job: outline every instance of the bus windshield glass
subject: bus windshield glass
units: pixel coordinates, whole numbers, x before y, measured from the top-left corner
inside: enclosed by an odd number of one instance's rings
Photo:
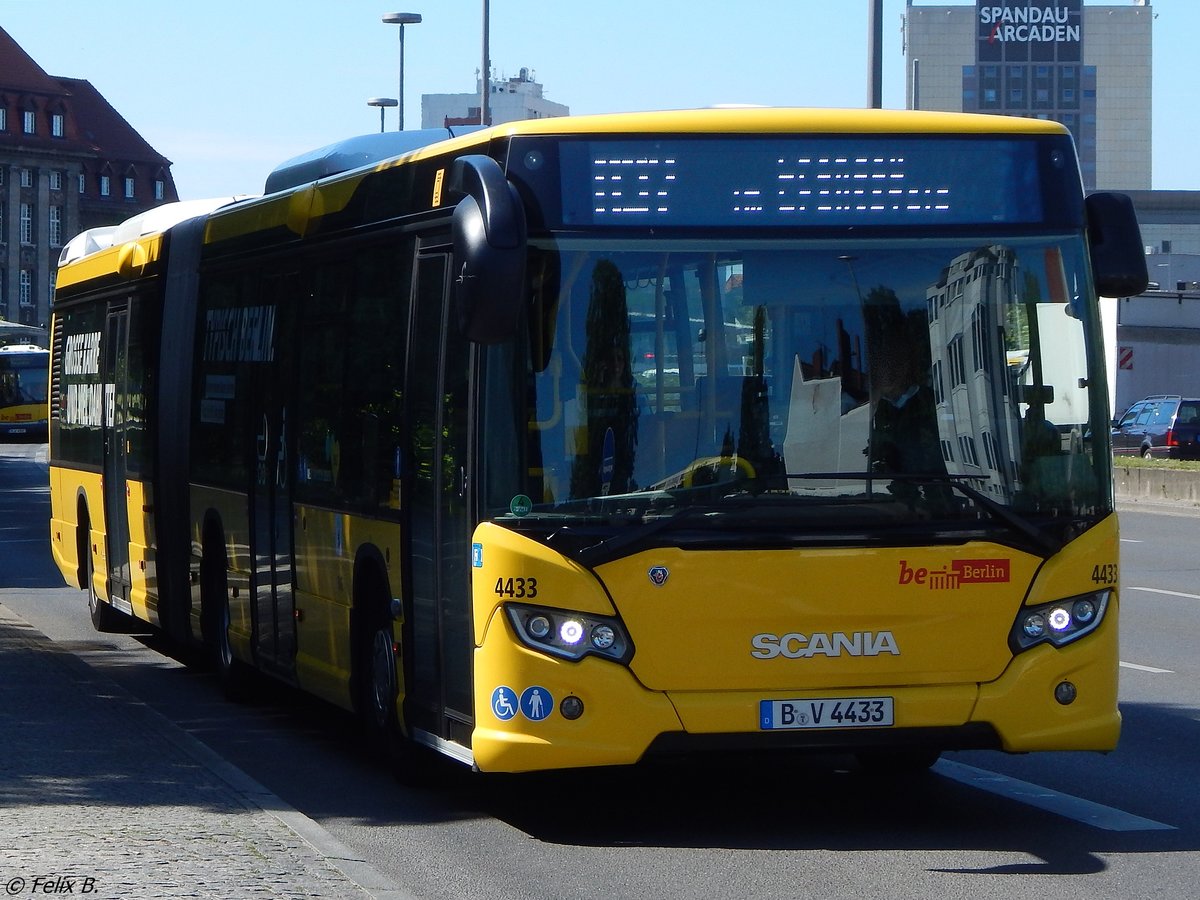
[[[605,543],[630,524],[695,534],[697,540],[816,540],[818,533],[835,539],[957,541],[979,535],[1043,549],[1110,510],[1109,461],[1091,449],[1091,435],[1105,429],[1107,401],[1088,349],[1099,332],[1087,286],[1086,249],[1079,233],[1035,237],[998,232],[992,236],[910,240],[608,240],[578,237],[538,240],[529,257],[536,295],[525,347],[488,350],[485,378],[484,504],[487,517],[542,538]]]
[[[12,351],[0,354],[0,406],[43,404],[47,402],[48,373],[48,354],[44,351],[23,352],[19,351]]]

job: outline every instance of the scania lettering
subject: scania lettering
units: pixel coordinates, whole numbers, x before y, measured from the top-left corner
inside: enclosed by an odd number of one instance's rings
[[[1036,119],[880,110],[716,109],[546,119],[362,136],[281,163],[256,198],[176,205],[68,243],[60,261],[52,321],[50,468],[53,558],[100,630],[146,628],[206,652],[229,694],[243,692],[255,670],[356,713],[367,736],[408,763],[431,751],[487,773],[624,765],[709,752],[827,749],[926,766],[946,749],[1111,751],[1117,740],[1118,547],[1099,296],[1135,295],[1146,286],[1145,256],[1129,198],[1108,192],[1085,197],[1070,133],[1060,124]],[[1032,29],[1075,27],[1047,9],[994,25]]]
[[[874,656],[884,653],[899,656],[900,652],[891,632],[856,632],[849,634],[837,632],[831,634],[815,633],[810,636],[791,631],[781,637],[773,634],[757,634],[751,640],[752,650],[751,655],[761,659],[769,659],[781,656],[790,659],[808,658],[817,655],[832,657],[844,655],[853,656]]]

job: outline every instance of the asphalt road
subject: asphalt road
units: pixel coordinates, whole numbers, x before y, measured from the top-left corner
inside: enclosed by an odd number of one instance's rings
[[[1063,753],[1013,757],[992,753],[950,753],[929,775],[905,782],[870,779],[836,756],[795,760],[786,765],[728,760],[718,765],[484,779],[450,768],[432,784],[399,784],[382,763],[360,747],[357,727],[348,716],[287,690],[266,685],[245,705],[226,703],[211,675],[156,638],[93,633],[81,591],[62,587],[45,539],[48,514],[44,444],[0,444],[0,601],[301,811],[416,896],[438,898],[779,898],[783,897],[1164,898],[1200,896],[1200,794],[1196,775],[1200,744],[1200,668],[1195,650],[1200,625],[1200,510],[1142,507],[1122,509],[1122,741],[1112,755]]]

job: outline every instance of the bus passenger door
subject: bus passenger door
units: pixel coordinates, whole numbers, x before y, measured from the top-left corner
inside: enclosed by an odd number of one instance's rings
[[[263,668],[290,678],[296,652],[295,607],[293,580],[293,529],[291,461],[294,446],[288,414],[293,374],[291,370],[290,310],[297,302],[298,275],[266,276],[259,296],[263,302],[258,314],[273,316],[272,357],[257,366],[251,416],[254,428],[254,469],[251,479],[251,507],[255,645],[256,660]]]
[[[412,494],[409,515],[412,598],[411,646],[403,648],[409,665],[406,676],[409,723],[439,739],[469,746],[473,726],[472,661],[473,636],[470,602],[470,556],[471,510],[468,456],[470,345],[459,330],[449,303],[449,256],[444,253],[424,253],[419,256],[408,382],[411,437]]]
[[[104,341],[103,410],[104,456],[103,485],[109,592],[109,602],[115,608],[127,613],[133,612],[130,602],[131,577],[129,552],[128,475],[128,387],[128,306],[112,308],[107,317]]]

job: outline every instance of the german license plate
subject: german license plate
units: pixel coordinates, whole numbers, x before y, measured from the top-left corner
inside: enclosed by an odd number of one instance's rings
[[[857,698],[819,699],[760,700],[760,730],[886,727],[894,726],[894,702],[892,697],[861,697]]]

